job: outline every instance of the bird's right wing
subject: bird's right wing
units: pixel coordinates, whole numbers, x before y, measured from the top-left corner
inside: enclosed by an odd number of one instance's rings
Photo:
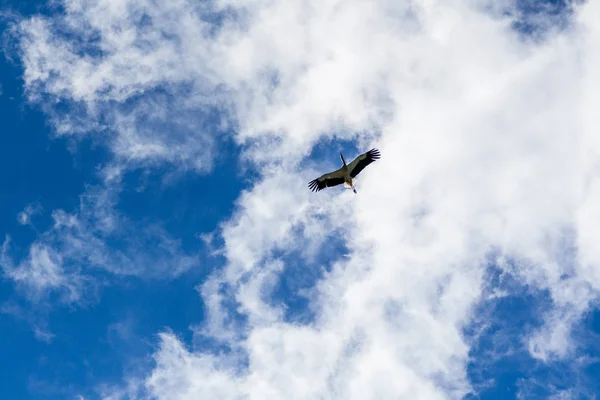
[[[344,182],[343,171],[341,167],[340,169],[330,173],[322,175],[322,176],[309,182],[308,186],[311,191],[320,191],[326,187],[330,187],[345,183]]]
[[[364,168],[381,157],[379,150],[374,148],[363,154],[359,156],[348,165],[349,173],[352,178],[356,177]]]

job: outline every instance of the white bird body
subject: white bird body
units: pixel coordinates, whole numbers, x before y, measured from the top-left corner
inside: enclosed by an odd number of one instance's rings
[[[313,191],[318,191],[328,187],[335,186],[343,183],[344,187],[351,188],[357,194],[356,190],[354,186],[355,178],[366,166],[380,158],[380,152],[376,149],[372,149],[367,152],[356,157],[350,164],[346,164],[341,151],[340,153],[340,157],[343,164],[338,170],[325,174],[309,183],[309,188]]]

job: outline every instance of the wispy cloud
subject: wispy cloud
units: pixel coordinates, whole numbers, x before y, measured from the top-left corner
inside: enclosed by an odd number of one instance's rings
[[[39,202],[35,202],[26,206],[24,210],[18,214],[17,218],[18,222],[22,225],[27,225],[31,224],[31,218],[36,215],[43,213],[43,208]]]
[[[471,390],[466,371],[469,348],[462,331],[473,316],[473,306],[481,300],[490,251],[499,253],[497,264],[515,279],[550,293],[554,306],[541,328],[527,338],[541,360],[569,356],[570,329],[597,295],[600,252],[595,244],[599,211],[597,111],[598,82],[599,4],[592,1],[576,8],[571,29],[554,32],[541,41],[524,41],[510,25],[515,19],[491,16],[485,8],[490,2],[438,1],[225,1],[196,7],[184,0],[159,3],[136,0],[65,1],[65,13],[52,19],[37,17],[23,21],[14,32],[20,37],[26,84],[32,100],[40,101],[53,118],[58,132],[104,131],[118,170],[164,162],[204,172],[213,155],[210,144],[223,127],[197,135],[196,126],[215,125],[210,110],[218,111],[261,174],[261,181],[240,197],[236,214],[221,226],[226,265],[199,287],[209,314],[197,333],[218,340],[230,350],[221,354],[205,348],[188,349],[173,333],[161,333],[155,368],[145,381],[135,381],[152,396],[168,399],[207,398],[459,398]],[[287,266],[280,253],[299,251],[299,262],[320,263],[309,255],[328,246],[328,232],[338,230],[346,241],[350,254],[334,253],[331,269],[316,284],[309,301],[317,316],[309,325],[285,322],[280,307],[269,302],[270,291]],[[119,219],[102,207],[103,197],[92,194],[87,218],[56,212],[53,243],[63,245],[60,255],[108,266],[118,274],[132,271],[128,253],[111,254],[96,236],[115,233]],[[361,149],[377,145],[383,158],[359,177],[359,195],[331,190],[312,196],[305,184],[322,171],[302,162],[314,144],[323,139],[354,140]],[[59,111],[49,99],[68,102],[68,112]],[[43,285],[59,285],[49,271]],[[148,248],[132,244],[133,254],[142,254]],[[132,395],[131,387],[118,395]],[[331,148],[332,163],[338,149]]]
[[[103,271],[115,276],[138,276],[151,279],[176,277],[199,264],[198,254],[189,254],[182,248],[181,241],[172,237],[158,224],[143,223],[143,228],[139,222],[131,221],[114,208],[119,189],[112,187],[91,187],[81,196],[79,209],[71,213],[58,209],[52,213],[53,225],[32,243],[26,256],[20,257],[12,255],[10,237],[5,240],[0,263],[6,276],[22,287],[27,297],[33,300],[42,300],[54,293],[67,304],[81,304],[96,300],[97,289],[106,283],[105,277],[99,276],[94,271]]]
[[[67,303],[75,303],[81,299],[82,295],[81,290],[86,280],[76,272],[69,272],[65,270],[63,256],[53,248],[41,243],[34,243],[29,249],[29,254],[15,266],[9,254],[10,238],[6,238],[3,245],[1,261],[5,276],[15,281],[17,285],[22,287],[23,291],[29,299],[36,301],[45,300],[48,295],[54,292],[59,294],[60,298]]]
[[[47,343],[51,343],[55,337],[55,334],[50,331],[44,315],[40,317],[39,310],[33,311],[27,308],[25,308],[13,301],[5,301],[0,307],[0,313],[10,315],[18,320],[24,321],[30,325],[36,339]]]
[[[206,123],[222,101],[217,87],[208,80],[199,78],[191,60],[180,60],[185,53],[180,43],[182,29],[189,35],[203,37],[202,29],[184,21],[195,13],[191,3],[180,1],[159,5],[144,1],[120,4],[109,1],[70,1],[65,3],[66,15],[53,18],[33,17],[12,26],[11,34],[18,39],[18,52],[25,68],[24,77],[30,100],[40,105],[50,116],[58,135],[84,135],[93,133],[108,145],[115,158],[111,166],[112,173],[121,169],[160,164],[166,162],[181,168],[206,171],[212,167],[212,150],[216,125],[211,122],[209,131]],[[57,108],[51,104],[59,101],[63,107]],[[177,17],[181,23],[173,23],[172,17]],[[186,27],[196,29],[191,33]]]

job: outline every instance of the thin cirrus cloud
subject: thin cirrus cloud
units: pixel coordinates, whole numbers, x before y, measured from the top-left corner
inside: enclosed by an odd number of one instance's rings
[[[184,250],[180,240],[173,237],[159,225],[145,224],[130,220],[115,208],[115,197],[120,193],[117,187],[112,185],[101,187],[89,187],[81,197],[79,209],[71,213],[59,209],[52,212],[52,225],[48,230],[40,234],[31,245],[27,254],[19,259],[12,245],[10,236],[5,237],[0,263],[6,277],[12,279],[33,302],[58,300],[62,304],[84,304],[97,300],[97,291],[100,281],[92,277],[93,270],[103,270],[115,276],[142,276],[150,278],[176,277],[200,263],[198,255]],[[29,204],[19,216],[19,222],[30,223],[31,215],[40,210]]]
[[[111,395],[131,398],[141,390],[150,397],[169,399],[206,398],[459,398],[473,389],[468,372],[470,344],[462,333],[465,326],[478,318],[476,306],[483,300],[490,263],[525,286],[549,293],[549,304],[540,325],[519,339],[531,357],[546,363],[577,353],[571,330],[598,297],[600,251],[595,244],[600,206],[596,112],[600,5],[595,2],[574,5],[571,23],[565,30],[550,29],[540,41],[524,40],[511,26],[512,20],[484,1],[226,1],[194,5],[187,1],[153,2],[138,0],[66,1],[63,15],[25,19],[12,31],[19,39],[26,88],[32,101],[41,102],[58,132],[65,135],[90,130],[104,138],[114,157],[110,166],[116,171],[167,164],[202,172],[210,171],[211,148],[229,131],[261,173],[259,182],[239,197],[235,214],[220,226],[226,264],[199,286],[208,317],[194,329],[196,346],[190,349],[170,332],[161,332],[154,368],[145,378],[135,377]],[[301,163],[320,140],[354,140],[360,148],[378,146],[383,158],[359,176],[359,195],[330,190],[312,196],[305,188],[309,178],[334,165],[336,149],[331,150],[332,161],[319,166]],[[331,232],[339,232],[349,250],[348,255],[331,249],[333,255],[307,295],[315,317],[305,324],[287,321],[284,304],[271,301],[279,280],[288,269],[285,257],[291,254],[309,269],[323,262],[313,256],[326,247]],[[224,354],[200,345],[206,337],[231,350]],[[52,107],[52,98],[67,102],[67,110]],[[44,288],[56,282],[51,267]],[[37,272],[33,264],[22,271]]]

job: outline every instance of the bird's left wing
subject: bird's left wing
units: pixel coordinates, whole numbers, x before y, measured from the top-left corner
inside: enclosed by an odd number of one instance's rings
[[[342,168],[330,173],[322,175],[322,176],[309,182],[308,186],[311,191],[320,191],[326,187],[330,187],[345,183],[344,182],[343,173]]]
[[[349,171],[349,175],[353,178],[355,177],[368,165],[381,157],[380,151],[374,148],[363,154],[355,158],[348,166]]]

